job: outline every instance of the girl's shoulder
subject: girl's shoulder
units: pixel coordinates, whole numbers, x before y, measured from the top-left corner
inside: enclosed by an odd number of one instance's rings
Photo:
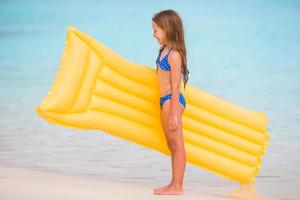
[[[172,47],[172,51],[170,53],[170,57],[181,57],[181,55],[179,51],[177,49],[173,48]]]
[[[170,63],[174,63],[179,62],[180,64],[181,60],[181,54],[178,50],[174,48],[170,53],[169,57],[169,61]]]

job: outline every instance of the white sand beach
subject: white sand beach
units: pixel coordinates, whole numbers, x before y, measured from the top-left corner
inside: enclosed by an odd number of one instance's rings
[[[182,195],[178,196],[170,195],[155,195],[152,193],[152,189],[144,186],[125,183],[104,181],[92,180],[87,178],[65,175],[57,173],[32,170],[20,168],[0,167],[0,200],[32,200],[39,199],[50,200],[69,199],[76,200],[87,199],[91,200],[96,199],[106,200],[137,199],[141,200],[146,199],[156,199],[160,198],[165,199],[169,199],[173,198],[185,200],[199,199],[214,200],[222,200],[228,198],[215,197],[207,195],[194,193],[190,192],[186,192]]]

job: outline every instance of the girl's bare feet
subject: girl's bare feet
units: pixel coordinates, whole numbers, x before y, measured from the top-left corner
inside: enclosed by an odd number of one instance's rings
[[[154,190],[154,194],[159,195],[182,195],[184,193],[183,189],[177,189],[173,186],[171,185],[167,185],[169,186],[163,186],[165,187],[157,188],[158,189]]]
[[[156,187],[153,191],[154,194],[161,191],[161,190],[166,189],[166,188],[171,186],[171,183],[167,185],[162,187],[157,188]]]

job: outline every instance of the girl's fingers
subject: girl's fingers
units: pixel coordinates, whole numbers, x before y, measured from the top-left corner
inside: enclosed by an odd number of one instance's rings
[[[173,123],[170,123],[169,126],[169,127],[172,131],[174,128]]]
[[[169,124],[169,128],[172,130],[174,130],[178,127],[176,121],[175,123],[171,123]]]

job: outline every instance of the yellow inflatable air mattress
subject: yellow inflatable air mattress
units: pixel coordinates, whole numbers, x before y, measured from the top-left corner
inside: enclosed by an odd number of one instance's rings
[[[100,130],[115,136],[170,156],[170,152],[165,139],[160,120],[159,91],[155,70],[147,66],[130,62],[113,51],[92,37],[68,25],[64,52],[61,58],[61,62],[54,81],[46,97],[36,109],[37,113],[46,120],[54,124],[86,130]],[[193,86],[188,83],[185,91],[181,83],[181,91],[186,99],[187,106],[183,116],[183,130],[187,161],[196,166],[234,181],[242,183],[253,183],[260,169],[262,159],[269,141],[270,135],[267,130],[268,118],[264,112],[250,111]]]

